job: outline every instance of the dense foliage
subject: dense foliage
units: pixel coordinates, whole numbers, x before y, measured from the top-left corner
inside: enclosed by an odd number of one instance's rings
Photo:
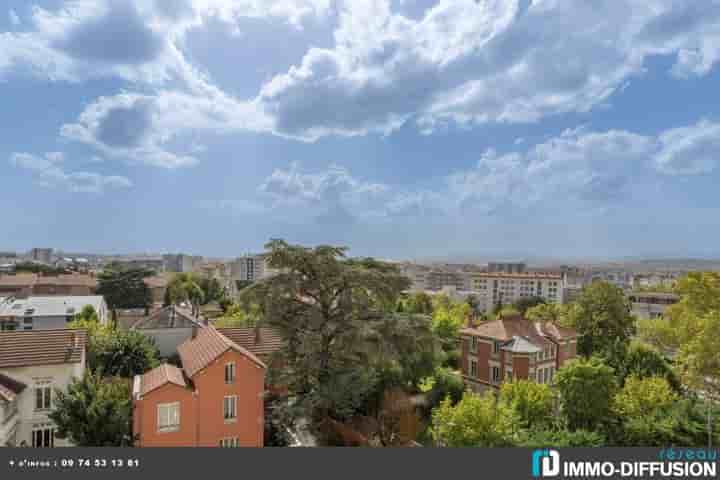
[[[148,308],[152,303],[152,295],[149,287],[145,284],[144,279],[155,274],[152,270],[140,268],[125,268],[116,264],[112,264],[103,270],[98,276],[98,281],[97,294],[104,297],[110,309],[141,308]]]

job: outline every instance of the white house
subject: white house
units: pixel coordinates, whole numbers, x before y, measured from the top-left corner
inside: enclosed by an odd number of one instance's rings
[[[92,306],[97,314],[100,323],[106,325],[108,321],[108,308],[103,296],[32,296],[25,298],[11,298],[0,304],[0,330],[37,330],[65,328],[68,322],[72,321],[76,314],[80,313],[85,306]]]
[[[47,415],[52,412],[55,389],[66,390],[72,379],[82,377],[85,369],[86,353],[86,334],[84,330],[64,329],[53,330],[11,331],[0,332],[0,446],[27,446],[38,447],[71,446],[69,441],[55,438],[55,426]]]

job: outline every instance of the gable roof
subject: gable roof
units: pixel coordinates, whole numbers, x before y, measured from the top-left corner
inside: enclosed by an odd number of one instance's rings
[[[0,332],[0,368],[81,363],[86,343],[86,330],[74,329],[50,329],[48,330],[13,331]]]
[[[260,341],[256,343],[256,329],[252,327],[234,327],[230,328],[217,328],[218,332],[232,341],[256,355],[262,357],[270,355],[284,346],[284,340],[277,330],[270,328],[260,328]]]
[[[18,394],[22,392],[26,387],[26,385],[12,378],[7,376],[0,373],[0,400],[4,400],[10,402],[14,400]]]
[[[482,323],[476,326],[462,329],[461,333],[473,336],[479,336],[503,342],[513,342],[512,348],[521,348],[528,351],[527,346],[520,346],[524,343],[532,344],[541,349],[555,341],[562,341],[577,338],[577,333],[574,329],[562,327],[550,322],[533,322],[524,318],[520,315],[515,315],[496,320]]]
[[[140,376],[140,380],[139,393],[141,397],[162,386],[169,383],[174,384],[183,388],[188,387],[181,369],[173,365],[165,363],[147,372]]]
[[[194,326],[199,326],[200,322],[192,316],[190,312],[184,309],[172,305],[163,308],[146,317],[140,319],[132,325],[132,329],[161,329],[184,328],[190,328]]]
[[[198,328],[196,337],[187,340],[178,346],[178,352],[181,358],[183,368],[187,376],[191,378],[197,373],[205,368],[222,355],[229,350],[234,350],[250,359],[254,363],[262,368],[267,368],[265,364],[254,354],[240,346],[217,331],[213,326],[209,325],[202,328]]]
[[[514,336],[509,342],[502,346],[502,350],[508,351],[514,353],[537,353],[541,351],[541,349],[527,338],[519,336]]]

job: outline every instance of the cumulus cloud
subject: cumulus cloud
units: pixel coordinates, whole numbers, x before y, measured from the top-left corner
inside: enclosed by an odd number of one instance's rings
[[[97,173],[84,171],[74,172],[66,172],[61,165],[65,158],[61,152],[48,152],[43,157],[27,153],[15,153],[11,155],[10,162],[13,166],[27,170],[33,174],[38,184],[49,187],[61,187],[73,192],[102,193],[107,189],[129,188],[133,184],[128,178],[121,176],[105,176]]]
[[[654,157],[655,163],[662,172],[670,174],[691,175],[709,173],[717,168],[720,163],[720,124],[706,120],[702,120],[695,125],[671,129],[664,132],[658,137],[662,148]]]

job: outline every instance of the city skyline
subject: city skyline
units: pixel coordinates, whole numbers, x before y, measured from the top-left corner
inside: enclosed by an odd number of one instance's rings
[[[712,101],[719,85],[720,5],[716,3],[626,0],[585,5],[569,1],[489,0],[376,0],[365,2],[318,0],[129,2],[47,0],[33,4],[10,0],[0,15],[0,87],[6,107],[0,112],[2,190],[0,198],[4,206],[2,250],[19,250],[46,245],[59,249],[100,253],[181,252],[226,258],[261,249],[269,238],[283,238],[293,243],[347,245],[351,254],[402,259],[473,257],[622,259],[628,257],[720,258],[714,239],[720,235],[717,164],[720,160],[720,115]]]

